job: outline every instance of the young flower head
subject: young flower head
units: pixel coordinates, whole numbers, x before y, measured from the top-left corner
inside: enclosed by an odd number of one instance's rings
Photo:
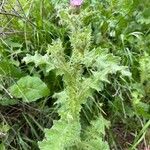
[[[76,7],[81,6],[81,5],[83,2],[83,0],[70,0],[70,5],[74,7]]]

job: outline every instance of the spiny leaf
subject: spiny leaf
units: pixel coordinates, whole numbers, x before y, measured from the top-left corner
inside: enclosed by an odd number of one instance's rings
[[[27,54],[27,56],[23,58],[23,62],[24,60],[27,64],[32,62],[36,64],[35,65],[36,67],[43,64],[46,64],[49,59],[48,55],[46,54],[43,56],[37,52],[36,51],[34,56]]]
[[[50,58],[48,54],[46,54],[43,56],[37,52],[34,53],[36,54],[32,56],[32,55],[27,54],[26,57],[23,58],[23,61],[27,63],[26,64],[30,63],[34,63],[35,65],[35,67],[42,66],[40,65],[45,65],[46,72],[48,72],[54,69],[54,65],[51,63]]]
[[[100,117],[95,120],[91,121],[91,125],[86,129],[83,135],[83,140],[81,145],[83,145],[82,149],[85,150],[109,150],[109,148],[108,143],[103,140],[103,138],[105,134],[105,130],[106,126],[108,129],[109,125],[109,122],[102,117],[104,116],[98,116]]]
[[[70,122],[60,120],[55,122],[53,127],[50,129],[46,129],[45,132],[45,139],[41,142],[39,142],[39,148],[42,150],[63,150],[67,147],[71,146],[75,144],[74,141],[76,141],[80,139],[80,123],[78,121],[74,121]]]

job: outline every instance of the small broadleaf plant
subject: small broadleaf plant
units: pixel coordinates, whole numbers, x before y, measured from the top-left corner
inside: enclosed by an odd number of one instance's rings
[[[21,99],[25,102],[31,102],[36,101],[36,100],[46,96],[49,96],[49,90],[47,86],[39,77],[26,76],[21,78],[16,82],[18,83],[16,83],[9,88],[10,93],[15,97],[18,98],[23,98]]]

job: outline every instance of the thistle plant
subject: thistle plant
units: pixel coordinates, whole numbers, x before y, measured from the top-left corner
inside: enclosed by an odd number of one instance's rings
[[[91,25],[85,26],[84,24],[85,14],[89,14],[84,10],[77,14],[72,12],[71,8],[61,9],[57,10],[60,20],[60,24],[66,26],[68,30],[68,34],[70,41],[71,45],[70,56],[65,53],[61,39],[54,40],[51,45],[49,45],[45,55],[41,55],[37,51],[34,56],[28,55],[22,60],[27,63],[34,62],[36,66],[45,66],[45,72],[48,72],[52,70],[56,73],[57,76],[62,76],[63,83],[63,87],[64,87],[62,91],[53,95],[53,98],[56,99],[56,103],[59,107],[58,112],[60,119],[54,122],[51,129],[45,129],[45,137],[43,141],[38,142],[39,148],[42,150],[57,150],[72,149],[95,150],[109,149],[108,143],[104,141],[105,127],[108,127],[109,123],[104,119],[102,115],[98,116],[96,120],[91,121],[91,125],[84,129],[82,128],[81,123],[81,118],[80,118],[82,107],[90,99],[94,99],[93,94],[96,91],[101,92],[104,87],[104,83],[109,83],[108,75],[117,73],[115,72],[120,72],[120,75],[129,75],[129,73],[125,66],[120,66],[120,58],[113,56],[113,54],[109,54],[107,49],[103,49],[100,47],[95,48],[91,48],[92,42],[92,32]]]

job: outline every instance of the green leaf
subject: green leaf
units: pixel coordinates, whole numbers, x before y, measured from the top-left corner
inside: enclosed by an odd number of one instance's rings
[[[14,99],[4,98],[6,97],[2,98],[0,97],[1,98],[0,101],[0,105],[5,106],[14,105],[18,103],[18,100]]]
[[[6,40],[7,45],[9,45],[9,46],[14,48],[18,48],[22,47],[22,44],[15,42],[14,42],[10,40]]]
[[[50,129],[46,129],[45,132],[45,139],[41,142],[38,143],[39,145],[40,150],[64,150],[66,148],[75,144],[74,142],[79,140],[80,132],[80,123],[77,121],[68,122],[64,120],[60,120],[60,121],[55,122],[52,128]]]
[[[91,125],[85,130],[83,137],[84,138],[81,144],[81,145],[83,148],[83,150],[109,150],[109,146],[108,143],[103,140],[103,138],[105,134],[105,130],[106,126],[108,129],[109,125],[109,122],[102,117],[104,116],[101,116],[95,120],[91,121]]]
[[[0,150],[5,150],[5,147],[3,143],[1,143],[0,146]]]
[[[2,123],[1,125],[0,123],[0,132],[7,133],[10,128],[8,124],[6,124]]]
[[[5,76],[15,78],[19,78],[23,76],[23,74],[20,69],[16,68],[13,64],[10,63],[10,61],[4,60],[5,61],[0,61],[0,76]]]
[[[150,105],[142,102],[137,102],[139,103],[134,104],[134,108],[137,114],[143,116],[145,118],[150,119]]]
[[[36,77],[26,76],[27,77],[22,77],[17,83],[12,86],[11,86],[9,90],[12,95],[18,98],[22,98],[24,100],[22,101],[29,102],[36,101],[38,99],[49,95],[49,90],[46,85],[40,78]]]
[[[90,141],[84,142],[83,141],[83,145],[88,145],[84,147],[83,150],[110,150],[109,147],[108,143],[102,140],[102,138],[98,138],[100,139],[91,139]]]
[[[36,54],[32,56],[32,55],[27,54],[26,57],[23,58],[23,61],[27,63],[26,64],[30,63],[34,63],[35,64],[35,68],[36,67],[40,66],[45,65],[46,72],[48,72],[54,69],[54,65],[52,64],[48,55],[49,54],[46,54],[43,56],[37,52],[34,53]]]
[[[49,59],[48,55],[47,54],[43,56],[37,52],[34,53],[36,54],[32,56],[32,55],[27,54],[26,57],[23,58],[23,62],[24,60],[27,64],[32,62],[36,64],[35,65],[36,67],[43,64],[46,64]]]

